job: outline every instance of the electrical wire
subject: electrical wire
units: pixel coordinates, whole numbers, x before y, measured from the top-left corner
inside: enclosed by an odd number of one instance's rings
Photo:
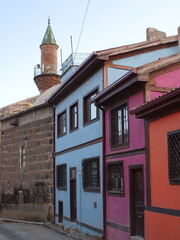
[[[90,2],[90,0],[88,0],[88,1],[85,14],[82,25],[79,37],[76,49],[74,59],[75,62],[75,59],[78,49],[80,41],[84,26],[87,14]]]

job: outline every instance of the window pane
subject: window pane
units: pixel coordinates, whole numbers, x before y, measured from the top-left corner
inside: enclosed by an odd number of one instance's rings
[[[75,105],[71,106],[70,111],[70,129],[72,130],[78,127],[78,107],[77,102]]]
[[[59,115],[58,116],[58,121],[57,119],[58,125],[58,136],[59,136],[66,133],[67,129],[66,120],[66,111],[64,112]]]
[[[87,122],[89,122],[97,118],[98,117],[98,113],[97,108],[93,102],[92,103],[92,99],[97,95],[97,90],[91,93],[87,96],[84,99],[84,120],[85,124]]]
[[[90,104],[91,104],[91,119],[89,120],[92,120],[96,118],[97,118],[97,108],[94,103],[91,102]],[[92,100],[96,95],[97,94],[92,94],[91,96],[91,100],[92,102]]]
[[[113,146],[121,145],[124,144],[128,143],[128,110],[127,105],[124,105],[122,106],[112,110],[111,113],[111,142]]]
[[[108,181],[107,185],[108,187],[108,191],[110,194],[114,194],[123,195],[124,193],[124,189],[123,172],[123,166],[122,162],[116,162],[118,163],[114,163],[108,164],[107,173],[108,171]]]
[[[124,112],[124,142],[128,142],[128,110],[126,106],[123,110]]]
[[[117,122],[118,126],[117,131],[118,131],[117,133],[118,139],[116,140],[120,143],[122,143],[123,139],[122,141],[122,112],[123,111],[119,110],[117,112]]]

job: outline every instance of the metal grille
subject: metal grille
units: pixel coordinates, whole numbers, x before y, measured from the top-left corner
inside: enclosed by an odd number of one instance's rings
[[[62,164],[64,165],[58,165],[57,168],[57,175],[56,173],[57,179],[57,188],[61,190],[66,190],[67,188],[67,175],[66,164]]]
[[[107,189],[110,194],[124,195],[124,184],[123,167],[123,162],[114,162],[112,163],[108,163],[107,168]]]
[[[170,132],[168,134],[168,153],[169,171],[169,179],[171,184],[180,184],[180,130],[176,130],[178,131]]]
[[[100,185],[99,178],[99,158],[94,158],[92,159],[87,159],[83,161],[83,186],[85,191],[99,191],[100,187],[98,186]]]
[[[75,65],[79,66],[89,55],[88,53],[72,53],[65,61],[62,65],[61,72],[62,70],[62,73],[66,72],[71,66]]]

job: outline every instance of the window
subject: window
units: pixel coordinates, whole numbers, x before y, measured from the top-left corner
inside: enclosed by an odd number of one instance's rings
[[[57,168],[56,177],[57,175],[57,188],[60,190],[66,190],[67,188],[67,173],[66,164],[61,164],[63,165],[58,165]]]
[[[128,144],[129,137],[128,136],[128,111],[127,104],[126,104],[112,110],[111,113],[111,141],[112,147],[116,147],[120,145],[124,145]]]
[[[124,182],[123,167],[123,163],[121,162],[112,162],[114,163],[109,163],[107,166],[107,174],[108,178],[107,181],[107,189],[109,194],[111,194],[123,196],[124,194]]]
[[[98,110],[94,103],[92,101],[93,98],[97,95],[98,91],[97,89],[96,89],[85,97],[84,98],[84,123],[87,123],[92,121],[98,118]]]
[[[76,103],[70,107],[70,129],[71,131],[77,129],[78,127],[78,103]]]
[[[170,132],[168,134],[168,155],[169,173],[169,179],[171,184],[180,184],[180,130],[176,130],[178,131]]]
[[[25,148],[23,145],[20,149],[20,168],[21,168],[25,167],[26,153]]]
[[[83,186],[85,191],[99,191],[100,189],[99,171],[99,158],[90,158],[92,159],[87,159],[83,160],[83,179]]]
[[[58,115],[57,119],[58,127],[58,136],[60,136],[66,134],[67,130],[66,115],[66,111],[62,112],[62,113]]]

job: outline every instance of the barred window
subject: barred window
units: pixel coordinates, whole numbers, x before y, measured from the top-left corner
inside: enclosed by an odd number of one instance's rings
[[[107,166],[107,189],[109,194],[118,195],[123,196],[124,194],[124,183],[123,166],[123,162],[112,162],[114,163],[109,163]]]
[[[126,104],[112,110],[111,113],[111,141],[112,147],[117,147],[119,146],[128,144],[129,139],[128,124],[128,111],[127,104]]]
[[[83,187],[85,191],[99,191],[100,189],[99,169],[99,158],[89,158],[91,159],[87,159],[83,160],[82,169],[83,167]]]
[[[180,130],[175,130],[177,131],[169,132],[168,135],[168,156],[169,174],[169,179],[171,184],[180,184]]]
[[[66,164],[61,164],[63,165],[58,165],[57,168],[56,176],[57,178],[57,188],[60,190],[66,190],[67,188],[67,169]]]

